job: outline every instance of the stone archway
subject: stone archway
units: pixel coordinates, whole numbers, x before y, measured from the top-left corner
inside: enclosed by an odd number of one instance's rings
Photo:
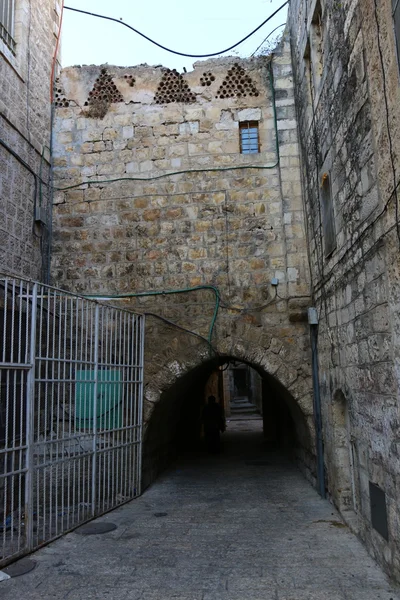
[[[174,438],[182,418],[186,419],[187,435],[188,440],[198,439],[201,408],[204,398],[204,390],[206,382],[213,371],[229,359],[245,363],[257,371],[262,378],[265,407],[270,407],[271,411],[267,418],[282,419],[282,415],[293,422],[296,442],[294,450],[295,460],[308,479],[315,481],[314,428],[312,414],[312,393],[305,393],[307,386],[307,377],[294,377],[290,380],[290,368],[283,369],[277,362],[272,366],[269,354],[253,347],[252,358],[244,355],[244,347],[240,346],[235,354],[222,354],[212,357],[206,354],[196,361],[188,355],[165,363],[151,383],[147,381],[145,397],[145,421],[143,475],[144,487],[150,484],[173,457],[176,450]],[[287,386],[276,376],[277,370],[286,375]],[[269,363],[275,374],[271,374],[264,365]],[[295,390],[304,394],[294,395]]]

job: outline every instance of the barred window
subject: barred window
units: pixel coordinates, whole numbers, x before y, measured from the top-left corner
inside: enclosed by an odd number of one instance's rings
[[[0,37],[10,49],[13,53],[15,51],[14,30],[15,1],[16,0],[0,0]]]
[[[328,258],[336,248],[336,232],[332,197],[331,192],[331,188],[329,175],[326,173],[322,176],[321,191],[322,210],[324,239],[325,245],[325,257]]]
[[[240,153],[245,154],[256,153],[260,152],[259,138],[258,123],[257,121],[247,121],[239,123],[240,141]]]
[[[399,63],[400,65],[400,0],[392,0],[393,13],[394,27],[397,49],[397,55]]]

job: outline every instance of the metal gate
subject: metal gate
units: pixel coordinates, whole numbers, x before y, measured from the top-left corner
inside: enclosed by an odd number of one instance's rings
[[[36,283],[0,276],[0,566],[40,546],[86,521],[138,496],[141,490],[141,463],[144,317]]]

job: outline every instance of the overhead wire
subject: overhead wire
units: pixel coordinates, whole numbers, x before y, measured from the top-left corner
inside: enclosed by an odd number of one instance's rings
[[[255,34],[258,31],[287,5],[289,4],[290,0],[286,0],[280,7],[251,32],[239,41],[229,47],[217,52],[206,54],[193,54],[176,51],[169,48],[159,43],[141,32],[132,26],[122,20],[92,12],[79,9],[68,6],[64,6],[65,9],[90,16],[115,22],[128,28],[151,43],[168,52],[176,55],[191,58],[211,58],[225,53],[235,48],[240,45]]]
[[[209,329],[208,342],[211,346],[213,332],[219,309],[220,303],[220,293],[217,287],[210,285],[201,285],[193,287],[169,290],[155,291],[132,293],[131,292],[118,294],[107,294],[85,295],[86,298],[100,300],[137,298],[141,297],[160,296],[175,294],[181,294],[190,292],[199,291],[204,289],[213,291],[215,295],[215,306],[213,315]]]
[[[256,49],[250,56],[252,58],[269,38],[272,34],[280,28],[286,25],[286,22],[280,25],[279,25],[273,29],[261,43]]]

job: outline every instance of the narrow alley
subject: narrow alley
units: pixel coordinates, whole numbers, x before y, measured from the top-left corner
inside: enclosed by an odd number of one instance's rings
[[[253,415],[230,420],[223,436],[223,453],[215,457],[197,452],[178,460],[139,498],[98,519],[116,525],[116,530],[100,535],[78,535],[79,530],[71,533],[33,554],[36,568],[24,576],[2,581],[0,591],[2,600],[30,599],[35,600],[95,600],[313,600],[400,600],[400,594],[390,583],[359,541],[342,522],[337,512],[327,500],[322,500],[294,465],[284,456],[265,448],[262,431],[262,420]]]

